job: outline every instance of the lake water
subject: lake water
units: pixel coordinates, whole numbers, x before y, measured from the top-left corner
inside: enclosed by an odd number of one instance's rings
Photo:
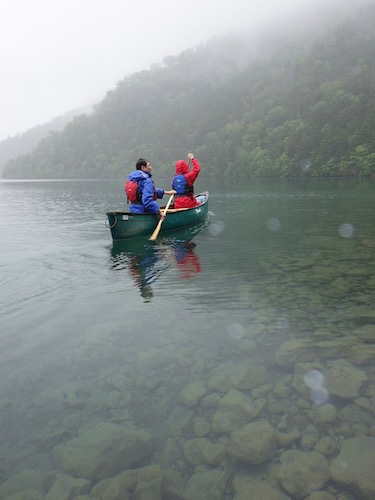
[[[210,191],[208,220],[200,230],[160,236],[156,242],[130,242],[113,245],[104,212],[127,207],[122,181],[4,181],[0,183],[0,315],[0,498],[40,498],[183,499],[306,498],[315,491],[324,491],[327,498],[373,498],[375,493],[375,242],[375,180],[239,180],[235,182],[199,179],[197,189]],[[167,179],[157,185],[168,187]]]

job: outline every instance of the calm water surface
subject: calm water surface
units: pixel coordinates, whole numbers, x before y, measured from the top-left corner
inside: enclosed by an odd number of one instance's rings
[[[208,221],[197,231],[187,231],[159,237],[155,243],[147,240],[113,244],[105,220],[105,211],[127,207],[121,181],[0,182],[0,308],[1,320],[0,343],[0,499],[31,489],[51,499],[60,477],[85,478],[82,494],[99,497],[98,488],[104,491],[103,480],[115,483],[124,471],[154,466],[156,481],[149,489],[156,498],[195,498],[234,498],[262,485],[290,498],[304,498],[316,490],[348,498],[369,498],[375,490],[375,473],[354,460],[365,479],[341,478],[337,463],[343,461],[345,446],[365,446],[368,459],[375,458],[375,348],[375,245],[375,181],[337,180],[279,181],[200,181],[198,188],[210,190]],[[77,464],[66,464],[71,444],[88,449],[78,438],[102,423],[110,424],[106,432],[118,427],[147,431],[153,446],[123,468],[106,456],[107,473],[83,472]],[[252,437],[236,436],[249,423],[270,424],[271,444],[260,460],[248,450],[237,452],[236,438],[251,441]],[[302,474],[304,486],[287,479],[299,475],[300,453],[321,462]],[[247,411],[243,402],[224,404],[229,395],[244,398],[260,410],[237,421],[238,415]],[[118,498],[141,498],[135,485]],[[73,498],[71,486],[62,486],[58,498]],[[208,445],[217,446],[218,457],[201,450]],[[289,451],[298,452],[294,460],[284,454]],[[93,462],[100,454],[92,445]]]

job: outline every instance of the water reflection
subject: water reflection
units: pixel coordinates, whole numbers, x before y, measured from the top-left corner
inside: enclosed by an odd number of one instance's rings
[[[139,288],[140,294],[143,298],[145,302],[150,302],[153,297],[153,285],[169,268],[175,268],[179,270],[179,275],[181,279],[189,279],[201,272],[201,266],[199,258],[195,250],[197,244],[191,240],[200,228],[196,228],[196,231],[190,230],[171,233],[166,237],[160,238],[155,242],[151,241],[147,238],[139,238],[118,242],[114,242],[111,251],[112,268],[119,271],[127,270],[135,286]]]

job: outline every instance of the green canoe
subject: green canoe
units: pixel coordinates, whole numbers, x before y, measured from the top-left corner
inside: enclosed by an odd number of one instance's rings
[[[159,221],[158,215],[152,214],[139,214],[126,211],[117,210],[106,212],[108,225],[111,231],[113,241],[117,241],[142,235],[151,235],[156,227]],[[162,224],[160,232],[163,233],[181,228],[195,225],[200,223],[205,220],[208,214],[208,204],[209,192],[203,192],[195,197],[200,201],[200,205],[193,208],[175,209],[171,207],[168,209],[167,214]]]

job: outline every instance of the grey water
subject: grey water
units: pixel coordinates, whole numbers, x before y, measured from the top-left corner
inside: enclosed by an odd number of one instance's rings
[[[197,437],[193,423],[203,417],[208,426],[205,438],[228,445],[229,434],[210,431],[214,409],[204,409],[199,398],[191,407],[181,401],[181,391],[192,382],[202,382],[206,397],[222,392],[211,387],[212,372],[224,364],[247,364],[267,367],[267,379],[260,388],[266,402],[261,414],[278,432],[299,431],[299,437],[290,444],[290,449],[312,451],[318,440],[329,434],[335,443],[334,451],[323,453],[329,465],[337,458],[342,440],[364,435],[371,441],[375,435],[374,307],[375,303],[375,180],[340,179],[256,180],[208,180],[200,178],[195,192],[209,190],[209,218],[197,231],[160,235],[157,241],[113,243],[105,216],[106,210],[127,209],[122,181],[1,181],[0,191],[0,495],[21,493],[20,481],[13,489],[6,489],[9,479],[34,468],[46,474],[63,469],[53,449],[75,438],[95,424],[102,422],[131,425],[148,431],[153,437],[153,452],[137,467],[160,463],[162,469],[175,468],[186,486],[199,468],[227,470],[226,485],[217,498],[234,498],[237,491],[233,479],[244,464],[227,451],[227,459],[217,464],[191,463],[182,450],[177,465],[165,458],[168,439],[183,442]],[[274,388],[304,368],[323,373],[341,359],[349,365],[348,373],[362,373],[364,382],[350,395],[329,395],[323,401],[311,399],[289,385],[287,399]],[[321,403],[333,405],[337,414],[329,432],[312,417]],[[308,339],[318,344],[309,350],[296,348],[287,360],[280,350],[287,341]],[[317,488],[323,491],[350,495],[343,484],[331,477]],[[269,472],[265,473],[272,486],[293,498],[302,498]],[[317,437],[310,447],[306,442],[306,421]],[[264,465],[280,464],[281,447]],[[359,418],[349,417],[345,408],[357,405]],[[168,189],[168,180],[158,179],[157,184]],[[286,427],[280,421],[285,414],[289,416]],[[255,397],[250,389],[243,389],[244,394]],[[356,335],[360,344],[349,344]],[[99,480],[90,478],[90,489]],[[162,490],[159,498],[169,498]]]

